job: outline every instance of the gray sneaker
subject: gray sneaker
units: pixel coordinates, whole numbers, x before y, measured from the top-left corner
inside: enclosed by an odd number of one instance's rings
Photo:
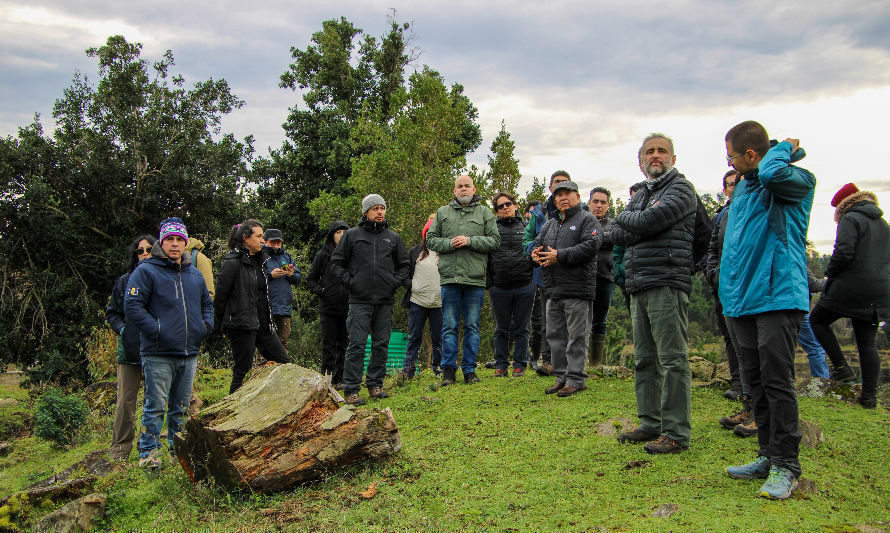
[[[785,499],[789,498],[798,485],[797,477],[788,469],[781,467],[771,466],[766,483],[760,488],[759,493],[760,496],[771,499]]]
[[[771,462],[767,457],[762,456],[758,456],[754,461],[744,465],[726,467],[725,470],[728,476],[737,479],[748,479],[767,478],[770,472]]]

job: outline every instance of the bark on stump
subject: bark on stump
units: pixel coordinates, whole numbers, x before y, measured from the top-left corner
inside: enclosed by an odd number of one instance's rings
[[[246,490],[269,493],[290,489],[296,485],[324,477],[329,471],[359,461],[379,459],[401,450],[400,434],[390,410],[364,409],[354,410],[352,406],[341,404],[339,394],[331,388],[329,378],[294,364],[284,364],[254,370],[252,378],[233,394],[205,409],[185,423],[185,432],[175,435],[175,449],[181,464],[193,482],[212,477],[217,484],[230,490]]]

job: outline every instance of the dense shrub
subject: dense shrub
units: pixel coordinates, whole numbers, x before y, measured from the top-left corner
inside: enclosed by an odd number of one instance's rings
[[[88,407],[85,401],[75,394],[65,394],[57,388],[50,387],[37,400],[34,411],[35,423],[35,434],[39,437],[53,441],[62,446],[74,444],[77,431],[85,424],[87,419]]]

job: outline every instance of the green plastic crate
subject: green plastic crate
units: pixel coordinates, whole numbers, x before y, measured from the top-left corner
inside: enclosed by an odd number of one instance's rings
[[[402,369],[407,347],[408,336],[398,328],[394,328],[391,332],[388,348],[386,367],[386,374],[394,374]],[[364,359],[363,371],[366,372],[370,360],[371,350],[371,338],[369,334],[366,345]]]

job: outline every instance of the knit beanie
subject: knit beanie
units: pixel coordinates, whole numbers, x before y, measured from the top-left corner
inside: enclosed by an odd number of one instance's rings
[[[183,238],[187,243],[188,239],[188,234],[185,226],[182,220],[177,217],[170,217],[161,222],[160,226],[159,241],[162,242],[166,238],[173,235],[177,235]]]
[[[831,201],[831,206],[836,207],[846,198],[851,195],[859,191],[858,187],[852,183],[848,183],[841,188],[834,196]]]
[[[369,194],[363,198],[362,203],[362,214],[366,213],[372,208],[378,205],[382,205],[385,209],[386,205],[385,200],[378,194]]]

